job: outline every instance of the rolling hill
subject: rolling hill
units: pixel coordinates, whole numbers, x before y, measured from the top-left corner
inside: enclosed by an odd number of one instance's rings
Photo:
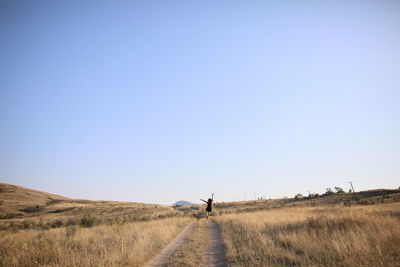
[[[109,224],[134,221],[145,221],[170,217],[185,216],[200,218],[205,216],[203,205],[195,204],[184,201],[178,201],[172,206],[129,202],[107,201],[96,201],[77,199],[72,199],[61,196],[4,183],[0,183],[0,228],[5,229],[11,227],[19,228],[34,225],[44,228],[66,226],[73,222],[78,223],[85,217],[89,217],[98,224]],[[229,213],[239,213],[266,210],[287,207],[342,205],[368,205],[400,201],[400,190],[386,189],[377,189],[358,192],[356,200],[353,193],[337,193],[329,195],[318,195],[314,197],[290,198],[233,202],[216,202],[213,216]]]
[[[71,218],[77,218],[89,215],[94,217],[104,222],[117,220],[131,221],[150,220],[156,218],[160,218],[177,216],[183,213],[170,206],[129,202],[107,201],[96,201],[77,199],[72,199],[52,194],[5,183],[0,183],[0,225],[15,222],[17,223],[28,219],[35,222],[41,221],[45,223],[60,220],[66,221]]]

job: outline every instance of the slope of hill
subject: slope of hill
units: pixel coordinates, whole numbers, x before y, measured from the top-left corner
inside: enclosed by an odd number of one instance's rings
[[[32,211],[36,208],[42,207],[50,204],[69,200],[69,199],[64,197],[48,193],[30,189],[23,187],[4,183],[0,183],[0,216],[3,217],[9,214],[21,214],[21,212],[27,212]]]
[[[107,201],[92,201],[88,200],[72,199],[44,192],[42,192],[10,184],[0,183],[0,225],[6,225],[11,222],[18,223],[24,220],[28,220],[38,223],[40,220],[42,223],[58,221],[59,225],[61,220],[65,222],[69,219],[74,219],[89,215],[102,222],[123,221],[133,221],[150,220],[156,218],[161,218],[177,216],[183,213],[170,206],[129,202]]]

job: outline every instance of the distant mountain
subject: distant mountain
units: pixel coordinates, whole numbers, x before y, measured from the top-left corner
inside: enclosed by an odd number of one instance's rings
[[[181,200],[179,201],[178,201],[173,204],[174,206],[177,205],[192,205],[194,204],[188,201]]]

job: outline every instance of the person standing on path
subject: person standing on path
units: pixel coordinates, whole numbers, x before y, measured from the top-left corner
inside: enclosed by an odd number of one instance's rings
[[[207,215],[207,224],[208,222],[210,214],[211,216],[212,209],[212,205],[214,193],[212,194],[212,198],[209,198],[208,201],[206,201],[202,199],[199,199],[202,201],[206,203],[207,205],[206,209]]]

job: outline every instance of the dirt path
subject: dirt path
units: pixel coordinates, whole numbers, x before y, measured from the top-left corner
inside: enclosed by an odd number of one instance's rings
[[[178,235],[178,236],[173,239],[158,255],[145,265],[147,267],[154,267],[165,266],[169,259],[186,241],[190,234],[196,226],[197,222],[192,222],[183,229]]]
[[[228,266],[225,256],[225,251],[219,227],[217,223],[212,220],[208,223],[207,227],[209,235],[209,242],[208,247],[206,253],[206,258],[205,265],[203,266],[210,267],[214,267],[215,266],[220,267],[224,267]]]

